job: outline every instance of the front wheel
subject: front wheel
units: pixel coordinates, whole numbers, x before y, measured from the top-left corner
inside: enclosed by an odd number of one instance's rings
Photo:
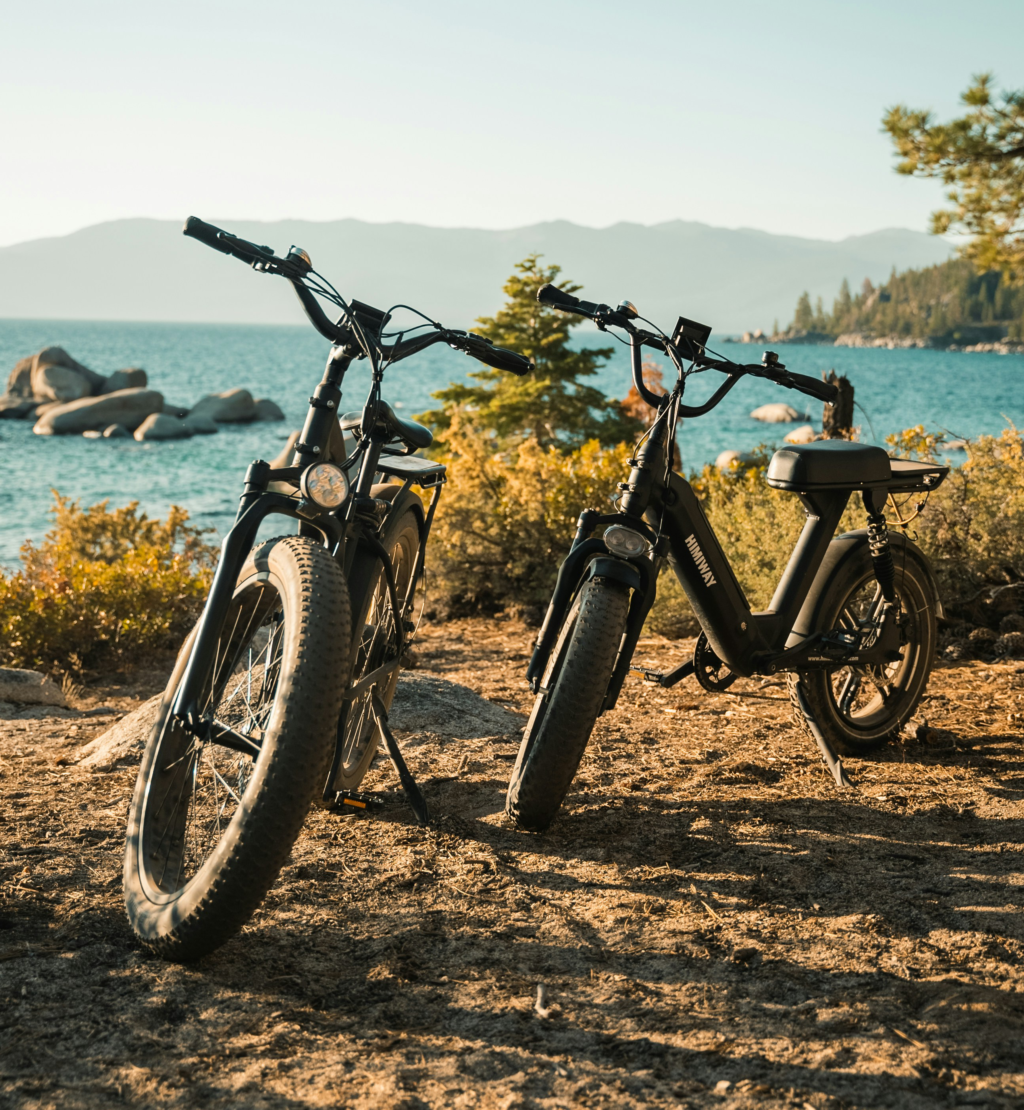
[[[543,831],[554,819],[578,769],[595,722],[599,717],[628,620],[629,590],[606,579],[594,578],[584,585],[562,625],[529,720],[507,792],[506,813],[521,829]]]
[[[184,645],[170,680],[140,767],[129,819],[124,875],[127,916],[136,935],[147,948],[168,959],[193,960],[217,948],[244,925],[273,884],[297,837],[311,801],[326,776],[345,680],[349,672],[350,620],[348,593],[343,573],[326,549],[305,538],[293,536],[269,541],[251,553],[238,576],[230,607],[219,632],[212,663],[199,688],[198,711],[210,729],[204,741],[170,714],[190,656],[195,634]],[[251,743],[251,754],[212,742],[219,725]]]
[[[914,548],[901,545],[895,549],[897,610],[902,658],[892,663],[865,666],[849,665],[833,672],[813,671],[789,675],[790,694],[802,722],[795,687],[801,681],[810,708],[824,735],[840,755],[855,756],[866,754],[894,740],[913,713],[925,691],[936,653],[938,601],[931,576]],[[856,630],[877,615],[882,598],[866,545],[847,559],[827,581],[817,602],[813,631]]]

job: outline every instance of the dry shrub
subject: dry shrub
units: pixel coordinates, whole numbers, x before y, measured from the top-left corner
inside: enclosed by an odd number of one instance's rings
[[[952,469],[942,486],[929,497],[925,511],[911,524],[911,530],[933,563],[944,598],[954,603],[969,597],[986,585],[1024,579],[1024,434],[1011,424],[998,436],[983,436],[967,443],[968,459],[963,465]],[[944,442],[945,435],[928,433],[919,425],[887,440],[895,455],[934,461]]]
[[[0,573],[0,661],[5,665],[76,671],[102,664],[128,665],[140,651],[177,646],[185,629],[197,618],[209,586],[217,549],[203,542],[204,529],[189,525],[186,511],[172,506],[165,520],[152,520],[138,510],[138,502],[111,511],[105,501],[86,509],[54,492],[54,525],[38,547],[28,542],[21,550],[22,569],[9,574]]]
[[[447,607],[453,613],[492,612],[516,605],[532,615],[546,606],[557,571],[570,545],[580,511],[588,506],[611,512],[611,497],[626,472],[630,448],[626,443],[604,449],[594,440],[569,453],[528,440],[514,450],[501,451],[496,441],[473,423],[472,414],[457,410],[446,436],[449,483],[440,503],[428,555]]]

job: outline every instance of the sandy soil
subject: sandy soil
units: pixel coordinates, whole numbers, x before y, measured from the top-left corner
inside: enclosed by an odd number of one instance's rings
[[[244,934],[195,967],[170,966],[137,949],[124,917],[120,889],[122,835],[134,769],[91,774],[73,765],[74,752],[117,716],[57,710],[10,711],[0,723],[0,1107],[575,1107],[674,1106],[849,1107],[1024,1106],[1022,865],[1024,665],[965,663],[938,666],[923,711],[932,727],[870,761],[847,761],[859,789],[838,794],[778,686],[741,681],[729,695],[704,696],[690,679],[669,692],[630,681],[618,708],[600,721],[564,815],[544,837],[514,833],[501,817],[503,794],[518,738],[409,737],[408,756],[435,814],[433,826],[420,830],[400,805],[374,817],[313,814],[284,874]],[[528,708],[522,676],[532,634],[514,623],[467,622],[424,629],[418,663],[520,712]],[[124,713],[161,686],[158,667],[122,686],[87,690],[78,706]],[[644,640],[641,661],[668,666],[683,659],[686,644]],[[367,784],[393,790],[395,776],[383,765]]]

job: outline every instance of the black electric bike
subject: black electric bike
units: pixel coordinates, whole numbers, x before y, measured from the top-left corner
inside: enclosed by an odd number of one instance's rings
[[[923,553],[905,534],[889,530],[882,512],[891,493],[926,493],[940,485],[949,468],[892,459],[880,447],[840,440],[788,447],[774,453],[767,474],[768,485],[797,494],[808,517],[767,611],[753,613],[690,484],[670,467],[679,417],[698,417],[712,410],[743,376],[758,376],[826,402],[837,399],[835,386],[787,370],[770,351],[759,365],[740,365],[707,353],[710,327],[680,317],[671,336],[639,327],[637,310],[625,300],[616,308],[584,301],[548,284],[537,293],[539,302],[626,332],[631,348],[633,385],[658,415],[634,450],[628,482],[620,483],[620,512],[582,511],[571,550],[562,566],[526,675],[537,696],[508,788],[506,812],[518,826],[539,832],[553,820],[575,775],[597,717],[615,705],[656,590],[658,572],[665,558],[678,577],[702,628],[692,659],[668,674],[640,671],[646,679],[668,688],[692,673],[707,691],[724,691],[740,676],[788,674],[791,699],[839,786],[850,785],[839,756],[863,754],[891,740],[912,714],[925,689],[935,653],[940,606],[934,576]],[[678,373],[672,391],[659,396],[646,387],[640,366],[644,345],[666,353]],[[687,379],[702,371],[719,371],[727,377],[701,405],[682,404]],[[833,536],[852,493],[860,492],[867,515],[867,529]]]
[[[416,589],[423,573],[424,552],[446,467],[412,453],[432,444],[429,429],[399,417],[380,395],[385,368],[440,341],[496,368],[525,375],[532,363],[473,334],[445,328],[420,313],[425,323],[403,333],[384,333],[391,315],[353,299],[346,302],[313,268],[309,256],[294,245],[285,258],[192,217],[183,233],[291,283],[312,325],[333,344],[288,466],[256,460],[248,467],[235,523],[226,536],[203,615],[181,649],[142,760],[129,818],[124,874],[125,903],[133,930],[146,947],[170,959],[193,960],[223,943],[247,921],[283,867],[313,799],[327,806],[368,804],[356,790],[383,739],[419,819],[426,820],[425,807],[387,724],[387,714],[409,640]],[[338,418],[342,382],[350,364],[365,358],[371,367],[371,386],[363,409]],[[256,544],[258,528],[271,513],[296,521],[296,533]],[[343,314],[334,323],[315,298],[337,305]],[[346,432],[354,438],[354,450],[346,452]],[[430,494],[427,508],[414,486]]]

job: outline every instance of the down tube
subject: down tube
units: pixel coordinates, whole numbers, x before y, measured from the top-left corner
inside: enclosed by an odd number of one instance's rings
[[[679,475],[672,472],[664,499],[665,504],[662,527],[670,542],[669,560],[714,651],[735,672],[742,675],[752,675],[754,655],[765,648],[742,590],[691,486]]]

